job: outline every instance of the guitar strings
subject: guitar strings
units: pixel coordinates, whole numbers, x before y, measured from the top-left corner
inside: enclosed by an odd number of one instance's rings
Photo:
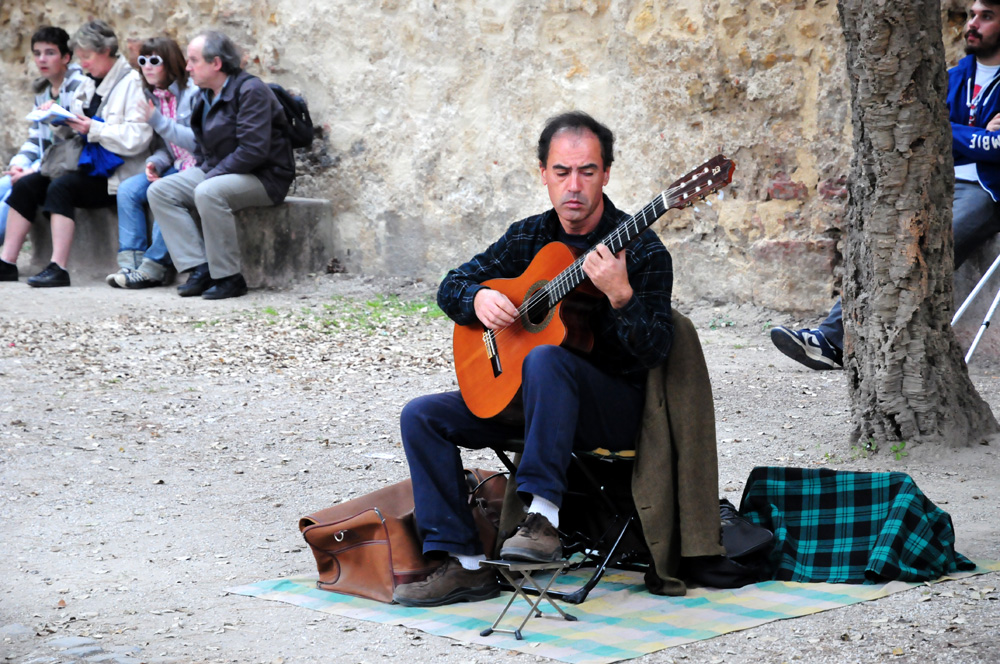
[[[582,264],[592,249],[586,252],[575,260],[555,278],[526,299],[518,309],[519,314],[517,319],[511,324],[493,331],[494,343],[498,349],[505,336],[523,327],[523,320],[531,308],[549,297],[550,293],[558,288],[566,288],[572,280],[573,276],[582,275]],[[655,203],[665,197],[671,200],[665,205],[664,214],[673,202],[673,194],[682,189],[682,184],[666,190],[634,215],[631,215],[606,236],[602,242],[605,246],[616,241],[621,242],[625,230],[630,224],[635,225],[636,218],[641,216],[644,224],[647,214],[655,214]],[[649,227],[663,213],[644,226]]]

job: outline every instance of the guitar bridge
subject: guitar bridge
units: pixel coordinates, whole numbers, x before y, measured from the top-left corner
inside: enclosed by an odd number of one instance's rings
[[[487,355],[490,360],[494,378],[499,377],[502,372],[499,356],[496,343],[496,336],[494,331],[490,329],[486,329],[483,333],[483,340],[486,350]]]

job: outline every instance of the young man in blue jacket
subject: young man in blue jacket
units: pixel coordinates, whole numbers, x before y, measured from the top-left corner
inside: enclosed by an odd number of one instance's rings
[[[967,55],[949,72],[948,105],[953,139],[952,148],[956,178],[953,205],[954,260],[956,269],[984,242],[1000,231],[1000,215],[996,204],[1000,197],[1000,104],[1000,0],[976,0],[970,9],[965,34]],[[814,370],[842,368],[843,328],[841,303],[838,299],[828,316],[817,329],[794,330],[781,326],[771,329],[771,340],[782,353]]]

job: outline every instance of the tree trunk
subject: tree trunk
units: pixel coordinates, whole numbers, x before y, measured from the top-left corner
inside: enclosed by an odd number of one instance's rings
[[[843,297],[845,332],[845,360],[852,410],[852,444],[887,446],[900,441],[964,446],[983,442],[999,428],[989,408],[975,390],[950,325],[953,308],[953,242],[951,228],[954,177],[939,1],[839,0],[839,12],[847,44],[847,65],[852,95],[853,148],[844,250],[845,266]]]

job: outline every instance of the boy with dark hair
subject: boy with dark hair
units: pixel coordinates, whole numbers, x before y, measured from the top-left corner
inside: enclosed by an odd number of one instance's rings
[[[34,33],[31,39],[32,55],[41,76],[33,82],[34,108],[52,101],[66,108],[81,85],[93,86],[93,82],[84,75],[78,66],[69,64],[73,54],[69,44],[69,35],[61,27],[43,26]],[[25,175],[36,171],[44,151],[60,139],[55,136],[49,124],[32,122],[29,127],[28,139],[12,158],[0,182],[0,201],[5,200],[15,182]],[[0,244],[4,243],[8,206],[4,203],[0,203]],[[0,271],[0,280],[4,280],[5,271]]]

